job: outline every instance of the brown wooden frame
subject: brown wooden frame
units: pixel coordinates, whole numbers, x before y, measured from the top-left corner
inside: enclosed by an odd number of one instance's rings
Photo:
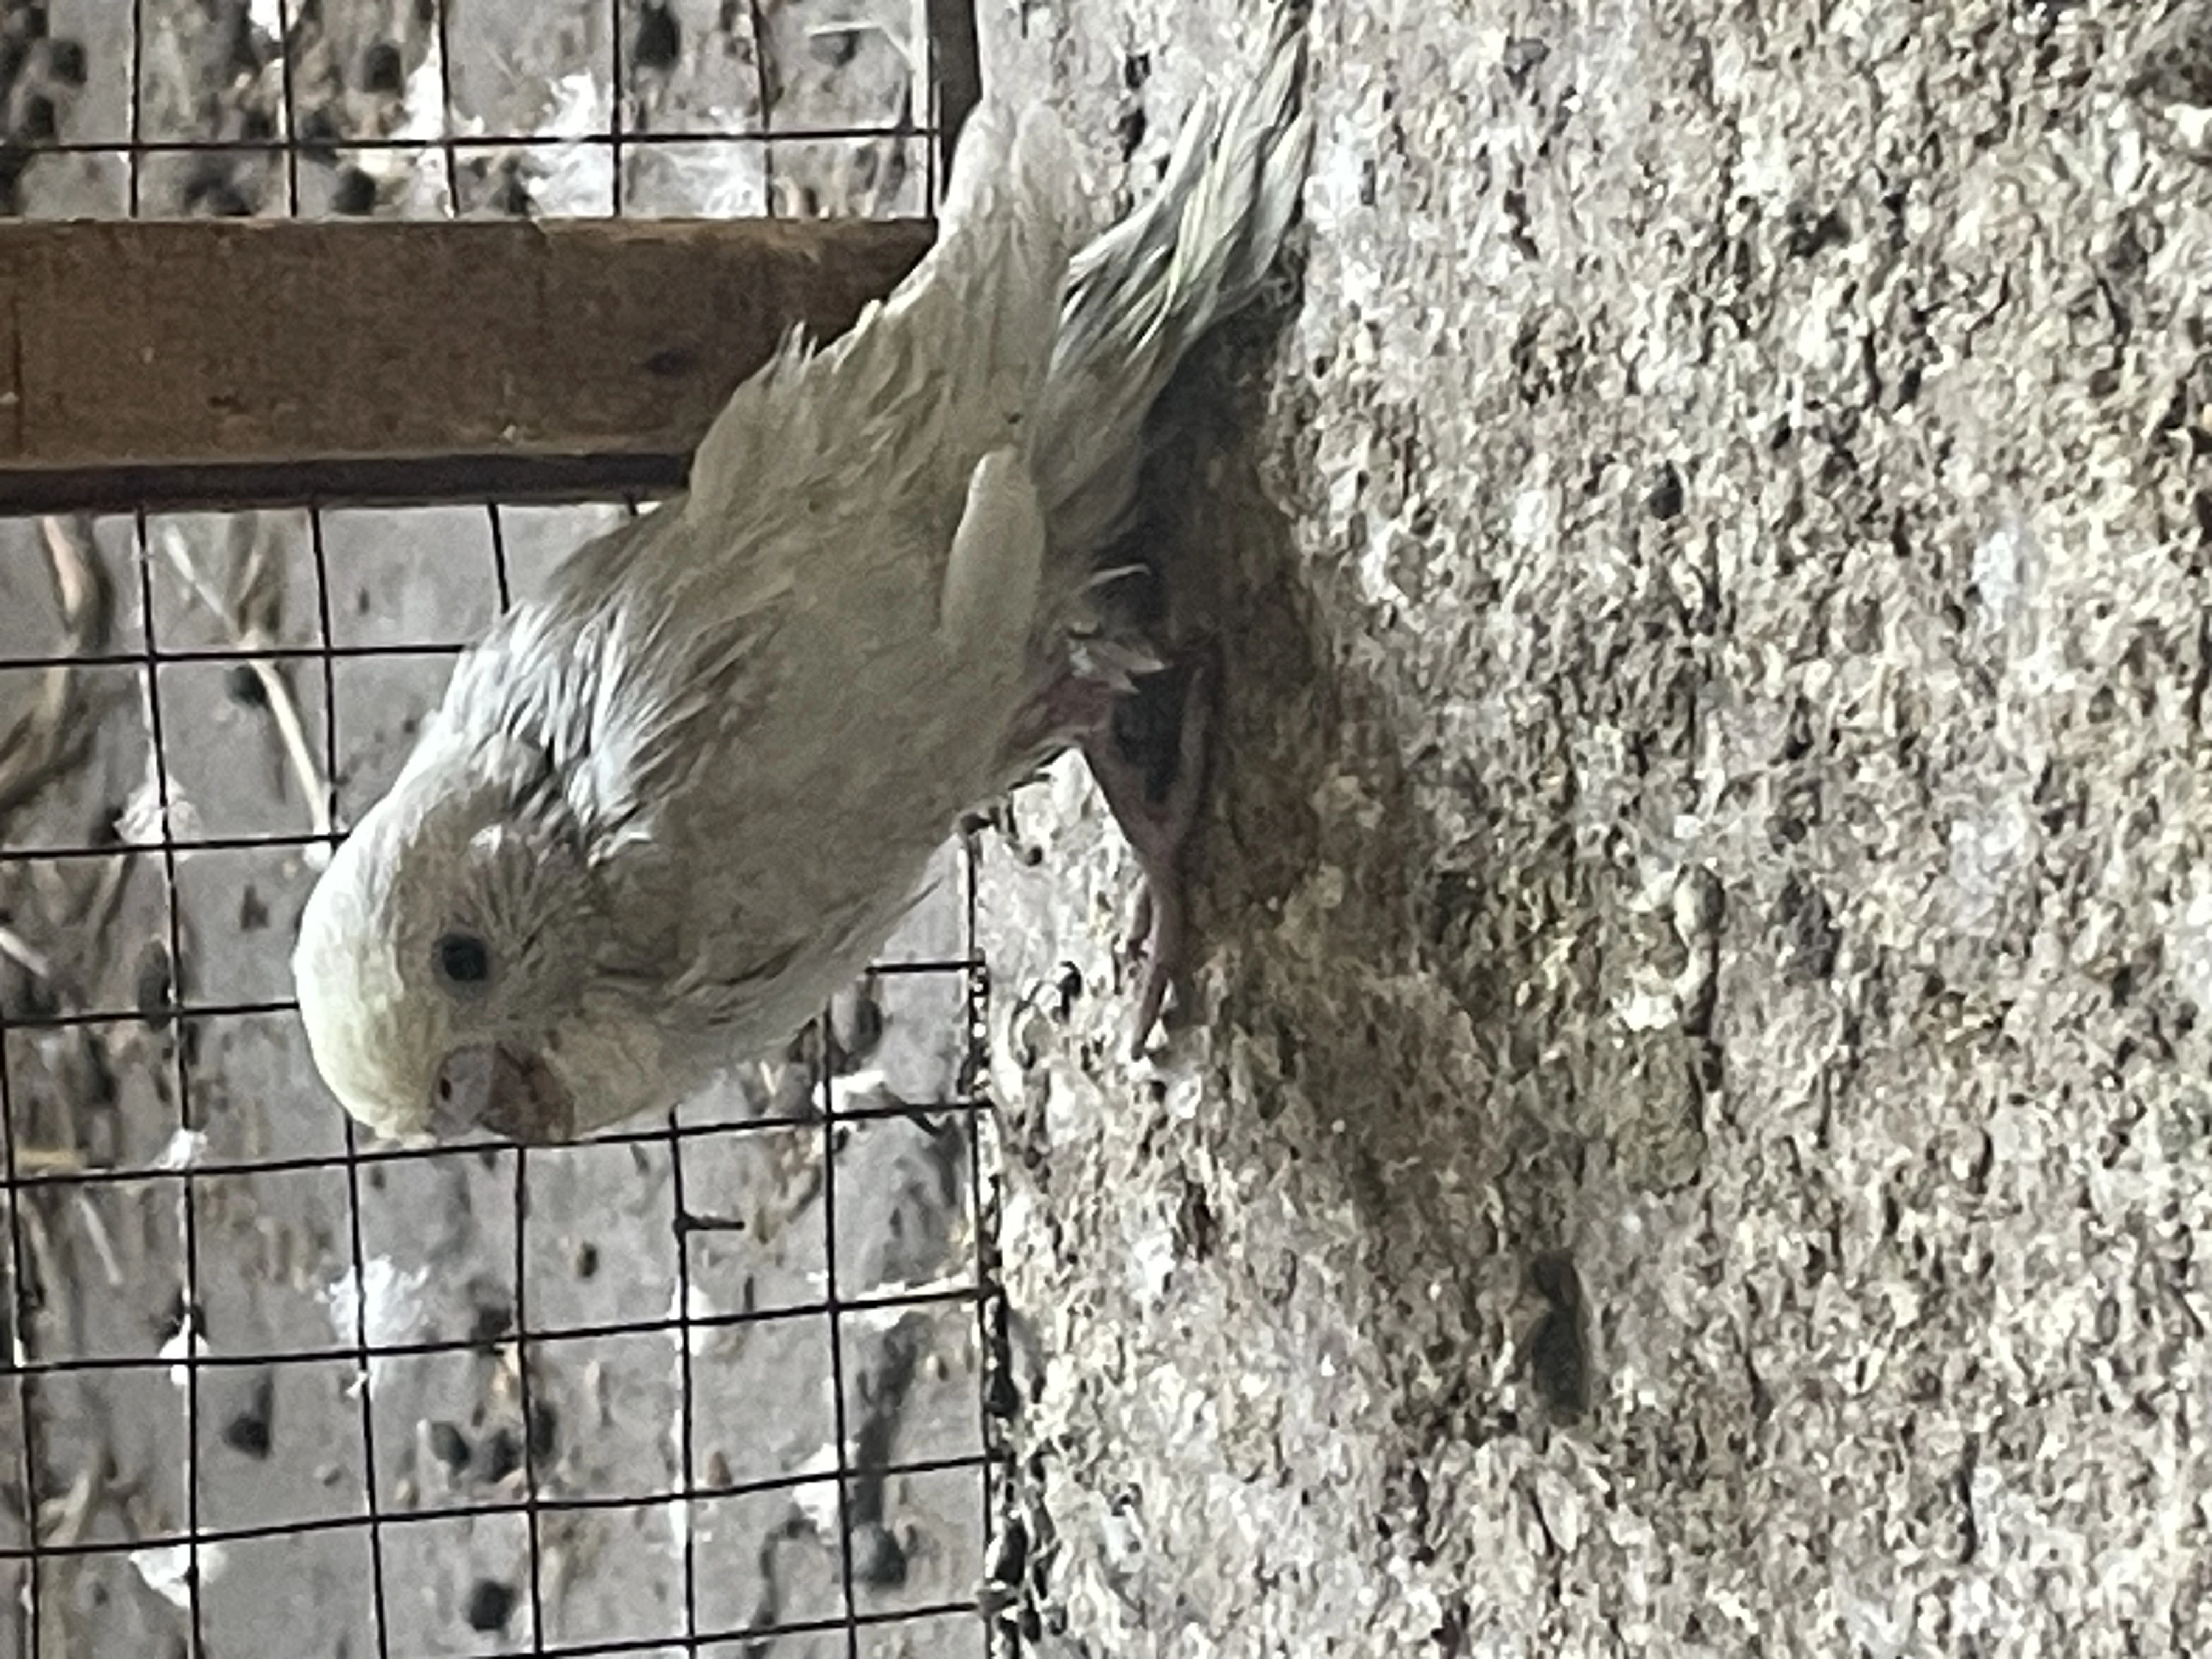
[[[915,265],[934,235],[930,221],[594,221],[429,223],[227,220],[0,224],[0,513],[241,507],[315,501],[557,500],[674,489],[704,428],[738,381],[761,366],[794,324],[833,337]]]

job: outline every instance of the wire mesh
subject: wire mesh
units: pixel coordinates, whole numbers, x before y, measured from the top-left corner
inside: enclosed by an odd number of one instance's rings
[[[1004,1446],[990,1402],[1005,1390],[980,1073],[986,972],[975,952],[974,868],[960,845],[875,972],[791,1047],[678,1111],[559,1150],[403,1148],[364,1141],[313,1075],[289,995],[289,929],[329,847],[391,780],[453,655],[568,549],[643,502],[522,510],[478,501],[404,512],[349,510],[0,520],[0,1153],[7,1369],[0,1405],[0,1650],[30,1656],[447,1653],[967,1656],[1012,1650],[981,1592]],[[913,214],[933,208],[948,130],[974,88],[972,18],[963,9],[679,0],[46,0],[0,17],[0,213],[24,216]]]

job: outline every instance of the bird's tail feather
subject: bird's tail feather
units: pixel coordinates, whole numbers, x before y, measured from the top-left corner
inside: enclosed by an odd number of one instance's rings
[[[1256,298],[1300,201],[1311,147],[1311,120],[1302,99],[1305,52],[1303,26],[1292,23],[1277,39],[1262,76],[1231,97],[1209,90],[1187,118],[1159,187],[1151,198],[1075,256],[1038,423],[1036,465],[1057,550],[1079,557],[1097,554],[1122,529],[1136,494],[1146,419],[1181,360],[1212,326]]]

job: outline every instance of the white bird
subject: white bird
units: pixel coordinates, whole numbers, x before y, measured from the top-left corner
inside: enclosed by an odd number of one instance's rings
[[[737,392],[699,447],[686,494],[582,548],[463,659],[398,779],[338,848],[305,908],[293,969],[314,1062],[340,1102],[368,1128],[400,1139],[489,1131],[523,1141],[559,1140],[680,1101],[729,1065],[780,1046],[864,968],[909,905],[951,823],[1071,743],[1081,743],[1146,870],[1152,942],[1139,1029],[1148,1030],[1180,949],[1177,860],[1204,744],[1202,686],[1185,699],[1184,775],[1165,803],[1151,800],[1107,732],[1141,657],[1085,639],[1103,561],[1133,519],[1150,412],[1178,362],[1213,324],[1254,298],[1297,209],[1310,149],[1301,38],[1288,33],[1247,90],[1194,109],[1154,197],[1078,252],[1073,161],[1050,112],[987,104],[963,132],[937,243],[896,292],[824,349],[797,340]]]

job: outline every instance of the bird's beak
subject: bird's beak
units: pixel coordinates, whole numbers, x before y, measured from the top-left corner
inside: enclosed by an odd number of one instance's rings
[[[450,1051],[441,1064],[431,1087],[430,1121],[434,1135],[442,1141],[483,1130],[525,1145],[567,1141],[574,1133],[574,1102],[570,1093],[550,1065],[537,1052],[509,1042],[465,1045]]]

